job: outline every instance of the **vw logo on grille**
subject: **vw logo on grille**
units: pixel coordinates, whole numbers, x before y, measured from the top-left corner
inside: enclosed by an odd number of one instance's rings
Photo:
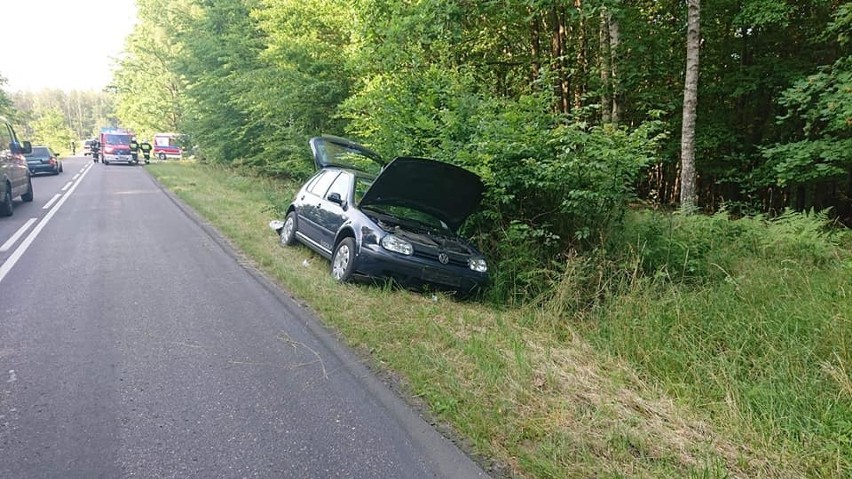
[[[448,264],[449,260],[449,258],[447,254],[443,253],[439,253],[438,258],[439,262],[442,264]]]

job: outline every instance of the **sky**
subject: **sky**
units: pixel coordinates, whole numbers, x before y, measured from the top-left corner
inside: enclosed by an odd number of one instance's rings
[[[47,88],[66,90],[101,90],[110,83],[115,60],[123,50],[125,37],[132,31],[136,16],[135,0],[0,0],[0,13],[2,44],[0,48],[0,75],[9,80],[3,88],[8,92],[23,91],[40,91]]]

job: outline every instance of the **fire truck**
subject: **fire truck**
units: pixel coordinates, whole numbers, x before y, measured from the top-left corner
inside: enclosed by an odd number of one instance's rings
[[[100,149],[100,156],[103,163],[107,165],[113,162],[119,163],[138,164],[138,157],[135,161],[131,154],[130,143],[135,136],[133,132],[122,128],[110,127],[108,128],[102,128],[99,135]]]

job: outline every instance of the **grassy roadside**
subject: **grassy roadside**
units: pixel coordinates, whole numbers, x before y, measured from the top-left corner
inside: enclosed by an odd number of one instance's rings
[[[778,411],[764,411],[771,420],[752,416],[768,405],[739,406],[749,387],[761,387],[762,381],[749,382],[750,366],[736,361],[716,367],[707,358],[718,358],[712,348],[720,343],[699,337],[691,344],[675,344],[680,335],[665,336],[659,331],[694,330],[731,334],[737,332],[737,314],[753,314],[765,328],[757,334],[774,335],[772,320],[788,307],[812,308],[833,299],[838,305],[820,313],[835,322],[825,322],[825,337],[841,348],[849,347],[848,336],[833,334],[829,328],[849,326],[852,291],[839,275],[819,279],[821,288],[810,288],[814,303],[804,302],[794,293],[815,279],[802,274],[785,290],[786,281],[758,284],[766,279],[733,278],[732,290],[706,290],[684,295],[640,285],[628,297],[580,321],[570,320],[544,308],[501,310],[486,305],[459,303],[447,298],[367,286],[337,285],[329,278],[327,262],[303,248],[281,248],[266,223],[280,214],[294,192],[292,185],[241,176],[232,170],[184,163],[162,163],[149,166],[149,171],[224,234],[262,270],[311,307],[352,346],[369,354],[375,366],[394,373],[405,390],[466,439],[474,451],[508,465],[510,475],[526,477],[843,477],[850,472],[843,445],[844,417],[839,415],[837,442],[816,433],[798,442],[777,431],[779,414],[796,414],[796,409],[831,403],[801,397],[813,389],[790,386],[797,406],[784,409],[784,397],[771,404]],[[788,382],[790,377],[810,378],[807,361],[795,361],[790,350],[770,342],[767,364],[781,363],[777,369],[763,366],[760,378]],[[841,384],[849,379],[849,364],[839,360],[833,363],[810,365]],[[745,298],[758,295],[745,310],[724,298]],[[852,395],[841,391],[835,398],[839,412]],[[766,288],[783,301],[778,304],[761,295]],[[748,334],[733,345],[749,349]],[[706,388],[707,403],[701,403],[697,389]],[[712,376],[730,371],[730,378]],[[718,308],[719,314],[702,314]],[[636,318],[650,318],[638,325]],[[706,349],[691,346],[705,343]]]

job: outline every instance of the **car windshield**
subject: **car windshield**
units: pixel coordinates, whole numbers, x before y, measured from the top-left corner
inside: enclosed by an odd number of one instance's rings
[[[180,146],[178,137],[173,135],[164,135],[160,136],[154,136],[154,145],[161,147],[176,147]]]
[[[33,147],[31,153],[24,155],[27,157],[34,157],[51,156],[49,151],[48,148],[44,147]]]
[[[109,134],[105,136],[105,143],[112,145],[129,145],[132,138],[128,135]]]

